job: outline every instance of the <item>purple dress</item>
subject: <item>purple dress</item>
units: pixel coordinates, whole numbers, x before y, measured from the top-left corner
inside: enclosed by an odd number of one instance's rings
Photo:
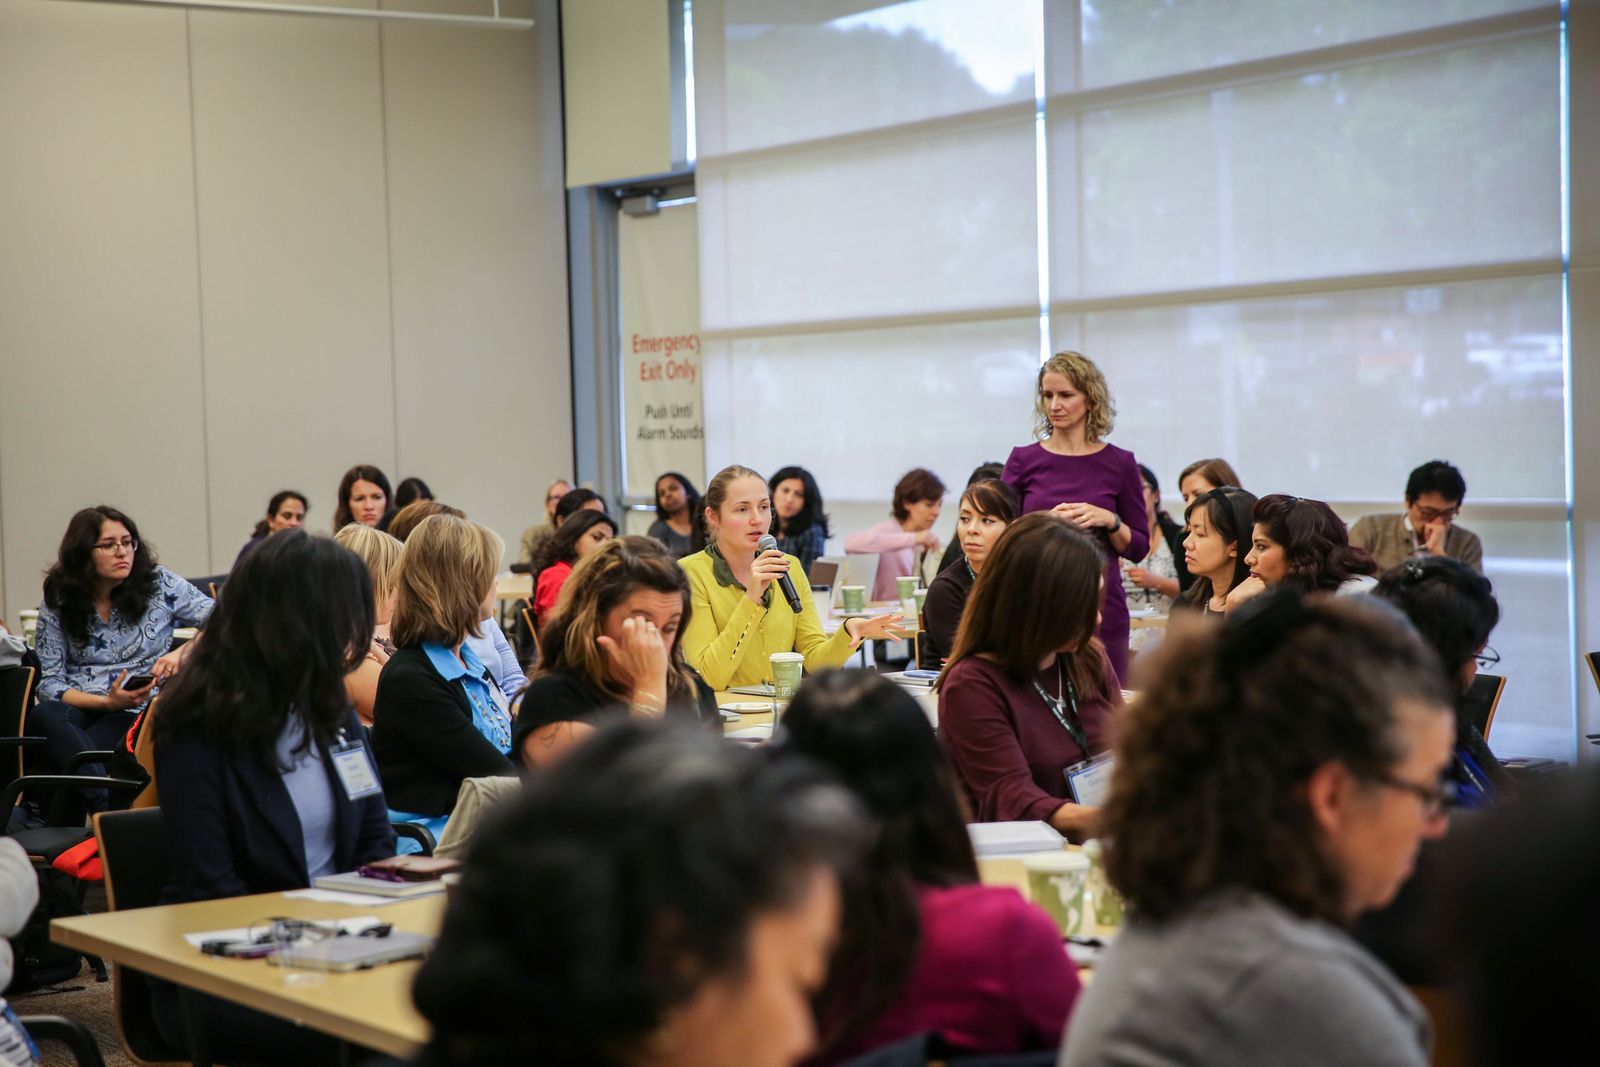
[[[1024,513],[1051,509],[1062,503],[1089,503],[1118,513],[1132,538],[1122,555],[1136,562],[1146,558],[1149,542],[1142,480],[1133,453],[1108,444],[1095,454],[1080,456],[1062,456],[1046,450],[1040,443],[1014,448],[1005,465],[1001,479],[1016,491]],[[1098,536],[1108,555],[1101,628],[1098,632],[1120,683],[1127,678],[1129,617],[1117,556],[1105,542],[1106,530],[1090,531]]]

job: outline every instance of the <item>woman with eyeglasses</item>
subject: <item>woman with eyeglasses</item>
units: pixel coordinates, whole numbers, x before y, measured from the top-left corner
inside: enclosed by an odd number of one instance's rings
[[[111,749],[160,685],[177,673],[195,642],[171,651],[173,632],[177,627],[202,625],[212,612],[213,600],[158,563],[153,545],[142,543],[134,520],[115,508],[103,505],[79,510],[69,522],[54,563],[46,574],[39,612],[36,650],[42,665],[37,705],[27,712],[27,733],[46,738],[36,770],[62,774],[73,756],[82,751]],[[101,789],[84,794],[84,802],[94,812],[107,808],[107,794]],[[103,776],[103,765],[89,763],[80,773]]]
[[[1065,1067],[1093,1064],[1374,1064],[1425,1067],[1430,1053],[1429,1018],[1412,994],[1347,933],[1356,916],[1389,903],[1411,871],[1420,844],[1444,832],[1445,775],[1454,736],[1453,695],[1432,652],[1402,622],[1361,598],[1304,598],[1286,589],[1266,596],[1215,627],[1177,620],[1152,658],[1146,688],[1120,724],[1111,789],[1100,816],[1107,876],[1127,905],[1129,918],[1075,1009],[1060,1062]]]

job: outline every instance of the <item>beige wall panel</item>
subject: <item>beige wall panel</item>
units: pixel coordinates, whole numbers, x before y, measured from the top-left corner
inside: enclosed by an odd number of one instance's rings
[[[379,33],[377,26],[310,18],[196,13],[192,16],[195,125],[214,567],[226,569],[275,489],[293,487],[311,497],[310,529],[330,529],[339,474],[354,462],[376,463],[393,475],[395,459]]]
[[[207,568],[207,532],[195,256],[194,204],[184,17],[183,13],[0,0],[0,374],[0,512],[3,516],[6,618],[38,602],[41,572],[52,558],[70,512],[89,503],[110,502],[128,511],[174,570],[195,574]]]
[[[669,14],[666,0],[566,0],[561,5],[561,30],[564,40],[566,147],[566,184],[571,187],[630,179],[669,171],[672,164]]]
[[[383,30],[394,301],[395,372],[400,468],[396,476],[419,475],[444,499],[501,533],[514,560],[520,531],[541,515],[543,487],[573,466],[558,29],[554,2],[502,5],[502,14],[535,18],[533,30],[513,33],[388,26]],[[476,10],[468,3],[426,0],[432,10]]]

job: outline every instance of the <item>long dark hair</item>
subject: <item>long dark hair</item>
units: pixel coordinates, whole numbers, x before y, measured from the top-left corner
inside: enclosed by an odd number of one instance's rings
[[[132,539],[138,543],[129,576],[113,586],[110,597],[112,607],[127,621],[135,621],[143,615],[158,587],[157,558],[154,546],[145,542],[132,519],[114,507],[98,505],[80,510],[72,516],[60,543],[57,560],[46,573],[43,585],[44,603],[59,617],[64,635],[80,645],[88,640],[94,605],[94,588],[97,574],[93,554],[103,522],[113,521],[123,525]]]
[[[391,510],[398,510],[418,500],[432,501],[436,499],[435,495],[425,481],[417,477],[408,477],[401,481],[396,490],[394,498],[390,503]]]
[[[281,490],[273,495],[270,499],[265,518],[258,520],[252,532],[252,537],[258,538],[266,536],[269,531],[269,520],[274,517],[285,502],[291,499],[298,500],[305,509],[309,512],[309,503],[305,495],[297,491],[291,490]]]
[[[559,528],[542,542],[531,566],[531,572],[535,577],[544,570],[558,562],[574,563],[577,559],[576,546],[581,537],[595,525],[603,523],[611,528],[614,536],[617,532],[617,522],[604,512],[587,509],[581,509],[567,517]]]
[[[661,505],[660,482],[669,478],[676,480],[684,489],[687,509],[686,516],[690,525],[690,552],[698,551],[704,548],[705,542],[702,517],[703,503],[702,496],[694,484],[681,473],[674,471],[667,471],[658,476],[655,483],[655,509],[659,518],[664,522],[668,518]]]
[[[366,481],[376,485],[383,491],[385,498],[385,516],[394,509],[394,495],[389,481],[381,469],[369,464],[359,464],[347,470],[341,479],[337,494],[338,499],[333,518],[333,531],[336,532],[352,521],[352,515],[349,505],[350,494],[356,481]]]
[[[1253,522],[1263,527],[1271,540],[1282,546],[1287,568],[1282,583],[1301,592],[1333,591],[1353,576],[1374,574],[1378,567],[1368,551],[1349,544],[1347,527],[1325,502],[1280,494],[1271,494],[1259,499],[1253,510]]]
[[[778,484],[792,478],[802,482],[804,503],[800,512],[786,523],[778,517],[775,506],[773,512],[773,533],[777,536],[794,537],[804,533],[814,526],[820,527],[824,538],[831,536],[829,518],[824,512],[823,500],[814,477],[807,469],[799,466],[786,466],[778,470],[768,481],[769,494],[774,493]]]
[[[973,884],[979,878],[956,774],[916,699],[870,670],[829,670],[805,681],[783,717],[783,743],[831,771],[861,799],[878,826],[874,845],[863,866],[844,882],[843,923],[832,970],[819,999],[824,1051],[851,1042],[902,993],[922,948],[917,887]]]
[[[291,714],[298,714],[306,729],[294,753],[305,753],[313,741],[324,750],[334,743],[350,708],[344,677],[359,664],[370,644],[375,616],[372,583],[366,566],[358,556],[327,538],[287,529],[265,540],[236,566],[200,641],[174,684],[163,697],[154,725],[156,744],[182,736],[199,735],[237,759],[251,759],[266,767],[278,766],[275,748]]]
[[[604,498],[594,490],[583,487],[577,487],[570,490],[559,499],[553,514],[553,521],[563,523],[571,516],[581,510],[595,510],[584,508],[589,502],[599,501],[601,514],[609,514]]]
[[[1069,646],[1075,650],[1059,654],[1066,660],[1066,673],[1081,695],[1104,691],[1103,647],[1095,634],[1106,562],[1098,543],[1079,527],[1048,511],[1026,514],[1009,525],[996,542],[970,594],[940,686],[959,661],[984,654],[1014,680],[1023,683],[1034,677],[1045,657]]]
[[[1252,888],[1297,914],[1343,922],[1344,878],[1321,849],[1303,786],[1318,766],[1336,760],[1361,779],[1380,779],[1407,755],[1397,723],[1404,701],[1448,711],[1453,701],[1436,656],[1387,607],[1348,597],[1303,598],[1291,589],[1274,589],[1215,627],[1177,618],[1152,658],[1141,698],[1121,722],[1110,794],[1099,819],[1108,876],[1136,913],[1157,920],[1174,917],[1224,886]]]
[[[1224,539],[1235,546],[1234,573],[1230,590],[1248,577],[1249,569],[1245,562],[1251,546],[1253,510],[1258,498],[1237,486],[1224,486],[1206,492],[1195,498],[1185,511],[1186,523],[1197,509],[1203,508],[1208,521]],[[1194,583],[1179,599],[1178,603],[1204,612],[1214,594],[1212,580],[1197,575]]]

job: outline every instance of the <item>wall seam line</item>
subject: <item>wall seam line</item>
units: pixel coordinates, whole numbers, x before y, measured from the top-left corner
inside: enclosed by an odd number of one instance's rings
[[[197,298],[197,316],[202,432],[202,464],[204,485],[207,573],[216,573],[212,523],[212,488],[210,464],[209,406],[203,274],[203,246],[201,236],[200,186],[198,167],[198,141],[192,30],[192,12],[184,11],[191,146],[191,170],[195,232],[195,274]]]
[[[385,211],[385,241],[389,342],[391,362],[391,404],[394,465],[392,469],[397,483],[403,477],[400,456],[399,385],[395,296],[393,205],[390,186],[391,176],[391,163],[389,137],[385,37],[384,27],[377,26],[378,46],[380,108],[380,124],[383,158],[383,192]],[[378,0],[376,8],[383,11],[382,0]]]

